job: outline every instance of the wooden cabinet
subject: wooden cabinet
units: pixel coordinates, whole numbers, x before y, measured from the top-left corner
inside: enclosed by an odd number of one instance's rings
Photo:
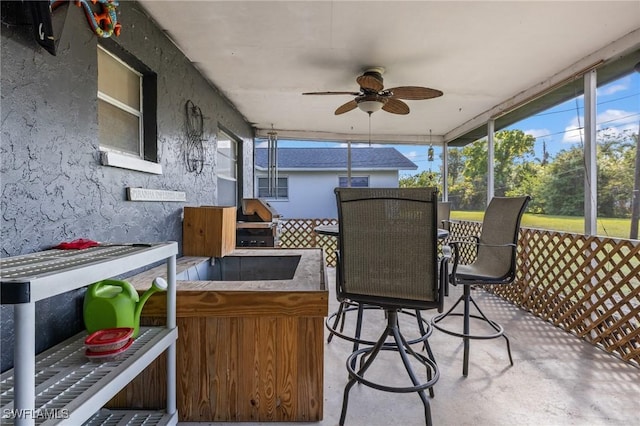
[[[199,207],[184,207],[183,234],[183,255],[190,256],[223,257],[235,249],[236,243],[236,207],[226,207],[203,206]]]
[[[303,254],[294,279],[265,281],[178,281],[176,313],[180,332],[177,344],[177,399],[180,422],[311,422],[323,420],[324,322],[328,309],[328,292],[325,283],[326,274],[322,251],[318,249],[287,250],[281,249],[245,249],[236,251],[233,255],[250,254],[269,256]],[[162,381],[163,363],[157,361],[134,380],[119,402],[120,406],[131,406],[132,402],[148,396],[157,398],[138,408],[154,408],[161,404],[165,393]],[[156,293],[147,302],[142,313],[146,324],[162,324],[165,313],[164,293]],[[146,283],[151,275],[161,275],[161,269],[140,274],[140,283]],[[144,287],[132,276],[129,281],[141,291]],[[179,258],[177,272],[181,276],[181,262]],[[184,259],[185,264],[190,264],[191,259]]]

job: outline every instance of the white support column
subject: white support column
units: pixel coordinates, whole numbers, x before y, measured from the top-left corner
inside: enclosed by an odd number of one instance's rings
[[[494,182],[494,161],[495,157],[494,144],[494,140],[495,124],[494,120],[489,120],[487,123],[488,149],[487,160],[488,161],[487,168],[487,205],[489,204],[495,193]]]
[[[585,235],[596,235],[597,231],[597,173],[596,150],[596,103],[597,73],[595,69],[584,75],[584,152],[585,174],[584,201],[585,231]]]
[[[443,187],[442,194],[442,201],[448,201],[448,148],[447,144],[443,139],[442,146],[442,189]]]
[[[13,423],[18,426],[34,425],[36,417],[35,406],[35,303],[31,302],[14,305],[15,335],[21,337],[15,341],[14,354],[14,406],[16,417]]]
[[[167,366],[167,378],[166,411],[169,415],[177,412],[177,345],[174,340],[167,349],[166,368]],[[167,259],[167,277],[168,281],[167,298],[167,328],[172,329],[177,327],[176,310],[177,305],[176,256],[174,255]]]

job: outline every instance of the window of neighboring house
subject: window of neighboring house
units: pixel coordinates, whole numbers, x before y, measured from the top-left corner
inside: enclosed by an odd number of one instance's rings
[[[162,173],[161,167],[157,162],[156,105],[156,75],[136,59],[113,44],[109,50],[100,45],[97,50],[98,80],[98,115],[99,143],[102,154],[102,164],[159,174]]]
[[[269,179],[266,177],[258,177],[258,197],[263,198],[267,198],[288,199],[288,177],[278,177],[276,187],[276,194],[269,194]]]
[[[218,192],[218,205],[227,206],[237,206],[237,156],[238,150],[237,141],[224,131],[219,129],[217,136],[216,169]]]
[[[351,187],[369,187],[369,176],[351,176]],[[339,187],[347,187],[348,180],[348,176],[339,176]]]

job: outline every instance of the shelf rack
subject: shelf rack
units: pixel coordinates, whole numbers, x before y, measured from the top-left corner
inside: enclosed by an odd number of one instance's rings
[[[135,424],[144,420],[146,424],[177,424],[176,393],[176,345],[177,333],[175,313],[176,293],[176,266],[177,242],[153,244],[112,244],[81,250],[52,250],[0,259],[0,302],[14,305],[15,336],[14,369],[0,375],[0,413],[2,425],[9,421],[17,425],[52,424],[112,424],[117,419],[133,419]],[[167,296],[167,327],[143,327],[133,344],[121,357],[111,362],[97,363],[89,361],[84,355],[83,343],[87,333],[81,333],[35,357],[35,302],[162,261],[166,262],[168,283]],[[165,413],[96,410],[107,402],[130,381],[165,350],[167,351],[167,401]]]

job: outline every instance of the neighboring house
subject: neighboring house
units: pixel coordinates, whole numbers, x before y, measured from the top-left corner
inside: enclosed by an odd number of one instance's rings
[[[256,196],[266,199],[285,219],[314,218],[337,218],[337,212],[334,188],[347,186],[348,148],[279,148],[277,153],[278,167],[278,176],[277,193],[270,194],[269,189],[267,148],[256,148],[255,153]],[[416,170],[418,166],[394,148],[351,148],[351,187],[399,187],[399,170]]]

